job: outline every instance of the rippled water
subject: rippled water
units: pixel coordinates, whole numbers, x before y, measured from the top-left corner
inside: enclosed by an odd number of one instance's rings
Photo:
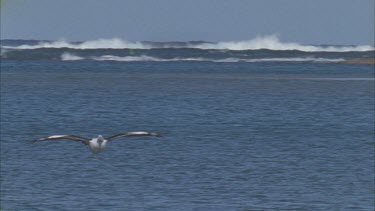
[[[22,61],[2,60],[1,67],[1,204],[3,210],[235,210],[342,210],[374,210],[374,71],[371,65],[319,64],[315,63],[245,63],[223,64],[199,62],[132,62],[128,63],[88,61]],[[73,134],[86,137],[93,137],[99,134],[107,136],[122,132],[140,130],[161,132],[164,138],[144,137],[121,139],[111,142],[103,153],[94,156],[83,144],[70,141],[43,142],[31,144],[29,140],[55,134]]]

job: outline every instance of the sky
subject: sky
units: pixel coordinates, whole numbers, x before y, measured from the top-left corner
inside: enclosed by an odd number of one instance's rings
[[[189,0],[56,0],[1,0],[1,39],[25,39],[82,41],[86,40],[118,38],[130,41],[190,41],[194,40],[215,41],[234,41],[249,40],[258,36],[277,35],[281,41],[311,44],[374,45],[374,0]]]

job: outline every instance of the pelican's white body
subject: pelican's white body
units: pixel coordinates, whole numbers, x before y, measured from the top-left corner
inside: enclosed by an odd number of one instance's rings
[[[105,140],[100,134],[97,138],[92,138],[94,139],[90,140],[88,145],[92,152],[94,153],[98,153],[104,150],[104,148],[105,148],[108,141],[109,140]]]

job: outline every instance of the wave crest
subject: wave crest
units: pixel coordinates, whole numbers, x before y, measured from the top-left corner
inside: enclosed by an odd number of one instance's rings
[[[219,59],[198,57],[195,58],[189,57],[161,58],[144,55],[136,56],[125,56],[105,55],[97,57],[80,57],[70,53],[63,53],[60,58],[65,61],[70,61],[86,59],[86,60],[107,61],[130,62],[190,62],[188,61],[195,62],[209,62],[228,63],[243,62],[247,63],[262,62],[308,62],[329,63],[333,63],[345,61],[345,60],[341,58],[333,59],[324,58],[306,57],[280,58],[259,58],[255,59],[235,58],[231,57]]]
[[[101,39],[88,41],[77,43],[73,43],[61,40],[52,42],[41,42],[36,45],[5,46],[5,48],[16,49],[27,49],[50,48],[59,48],[82,49],[80,50],[89,49],[143,49],[166,48],[186,48],[201,49],[224,50],[232,50],[236,51],[247,50],[255,50],[264,49],[281,51],[290,50],[294,50],[308,52],[330,52],[371,51],[375,51],[374,47],[369,45],[347,46],[324,46],[306,45],[290,42],[281,42],[277,36],[272,35],[270,36],[259,36],[253,39],[245,41],[235,41],[211,43],[203,42],[191,43],[193,42],[175,43],[166,42],[164,43],[140,42],[131,42],[122,40],[118,38],[108,39]]]
[[[201,44],[195,47],[203,49],[218,49],[225,50],[223,49],[234,50],[257,50],[261,49],[278,50],[282,51],[283,50],[295,50],[309,52],[338,52],[361,51],[370,51],[375,50],[375,48],[371,46],[367,45],[353,46],[327,46],[327,47],[308,45],[304,45],[296,43],[291,43],[281,42],[278,37],[274,35],[268,36],[259,36],[254,39],[246,41],[232,41],[228,42],[208,43]]]
[[[21,49],[27,49],[50,48],[63,48],[78,49],[82,50],[87,49],[150,49],[151,47],[146,44],[144,44],[140,42],[129,42],[122,40],[118,38],[115,38],[111,39],[101,39],[89,41],[87,41],[80,43],[70,43],[66,41],[63,40],[51,42],[40,42],[39,44],[35,45],[22,45],[14,47],[4,46],[8,48]]]

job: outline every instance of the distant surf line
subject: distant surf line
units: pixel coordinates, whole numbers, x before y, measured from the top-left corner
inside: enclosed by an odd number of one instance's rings
[[[259,36],[253,39],[241,41],[225,41],[213,43],[214,42],[138,42],[132,42],[117,38],[107,39],[100,39],[81,42],[70,42],[62,40],[56,41],[42,41],[35,45],[4,46],[1,47],[6,48],[23,50],[28,49],[53,48],[64,48],[85,50],[86,49],[144,49],[167,48],[188,48],[208,50],[231,50],[235,51],[252,50],[259,50],[264,49],[281,51],[292,50],[307,52],[352,52],[373,51],[375,50],[374,46],[367,45],[345,46],[327,45],[329,46],[313,45],[307,45],[291,42],[281,42],[277,36],[273,35],[267,36]]]
[[[194,58],[188,57],[178,57],[166,59],[167,58],[161,58],[144,55],[136,56],[123,56],[107,55],[91,57],[82,57],[71,53],[66,52],[61,55],[61,60],[66,61],[88,60],[105,61],[130,62],[177,62],[181,61],[202,62],[214,62],[227,63],[242,62],[246,63],[261,62],[310,62],[333,63],[345,61],[345,60],[341,58],[333,59],[324,58],[304,57],[282,58],[259,58],[253,59],[237,58],[231,57],[218,59],[199,57]]]

